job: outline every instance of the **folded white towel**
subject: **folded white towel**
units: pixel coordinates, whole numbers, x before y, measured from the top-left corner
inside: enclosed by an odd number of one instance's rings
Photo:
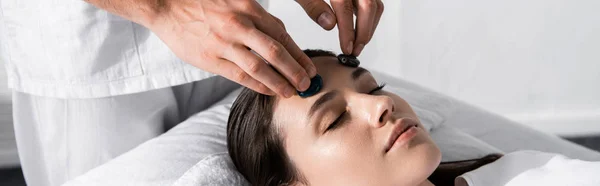
[[[250,185],[245,179],[239,172],[235,171],[235,167],[227,153],[220,153],[211,155],[199,162],[191,168],[180,178],[172,186],[191,186],[195,185],[210,186],[245,186]]]

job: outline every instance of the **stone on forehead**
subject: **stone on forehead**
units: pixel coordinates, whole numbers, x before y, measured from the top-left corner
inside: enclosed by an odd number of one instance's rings
[[[339,62],[344,65],[346,66],[353,67],[358,67],[360,64],[360,62],[355,56],[351,55],[347,55],[341,54],[337,56]]]
[[[306,91],[302,92],[298,91],[297,92],[300,97],[305,98],[312,96],[318,93],[323,85],[323,81],[321,76],[317,74],[315,77],[311,78],[311,83],[309,87]]]

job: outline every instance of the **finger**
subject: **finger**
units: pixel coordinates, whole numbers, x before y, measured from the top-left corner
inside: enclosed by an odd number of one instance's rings
[[[356,32],[356,38],[354,42],[355,43],[354,48],[352,54],[358,56],[362,51],[365,45],[369,42],[372,37],[372,30],[376,15],[377,11],[377,4],[375,0],[358,0],[356,5],[358,10],[357,9]]]
[[[377,0],[377,13],[375,19],[375,24],[374,22],[372,30],[373,36],[378,25],[382,15],[384,11],[384,4],[381,0]]]
[[[269,95],[277,95],[272,90],[262,83],[253,78],[242,69],[232,62],[228,60],[222,59],[218,59],[214,69],[210,69],[209,71],[216,74],[219,74],[224,77],[240,84],[262,94]]]
[[[256,54],[247,49],[245,46],[239,45],[233,45],[225,52],[223,57],[233,62],[253,78],[265,85],[269,89],[282,96],[287,98],[292,96],[296,93],[296,89],[291,85],[289,83],[282,75],[277,72],[262,59]]]
[[[323,28],[327,30],[329,30],[333,29],[336,23],[335,17],[333,11],[327,3],[322,0],[296,0],[296,1],[314,21],[318,24]]]
[[[260,21],[255,22],[257,30],[249,31],[248,37],[244,38],[244,43],[263,57],[275,68],[282,74],[299,90],[303,91],[307,89],[310,84],[310,77],[316,76],[316,69],[310,58],[301,50],[286,31],[279,27],[272,27],[274,20],[264,19]]]
[[[286,29],[286,28],[283,22],[284,21],[282,21],[278,18],[272,15],[271,16],[285,31]]]
[[[292,57],[280,43],[271,38],[266,34],[256,30],[257,31],[250,32],[248,38],[245,42],[246,46],[250,48],[265,59],[268,63],[288,80],[298,90],[305,91],[310,85],[310,79],[304,68]]]
[[[279,44],[283,46],[288,54],[291,55],[295,62],[302,66],[305,71],[309,77],[314,77],[317,72],[316,68],[309,57],[301,50],[286,31],[285,29],[281,29],[274,27],[269,26],[272,25],[271,20],[255,19],[256,23],[255,25],[261,32],[255,34],[259,35],[266,36],[265,39],[272,40],[279,42]],[[270,15],[265,10],[264,13]],[[301,90],[306,90],[304,89],[298,89]]]
[[[286,31],[275,27],[270,27],[269,19],[264,21],[258,21],[255,26],[260,30],[264,32],[264,34],[260,32],[255,33],[258,35],[266,36],[265,40],[274,40],[284,47],[286,52],[305,70],[309,77],[314,77],[317,72],[316,68],[309,57],[303,52]],[[275,65],[274,67],[278,68],[279,66]],[[268,59],[270,63],[273,63]],[[301,90],[306,90],[302,88]]]
[[[354,6],[352,1],[348,0],[331,0],[331,4],[336,16],[339,33],[340,46],[344,54],[351,54],[354,48],[353,43],[355,39],[355,36],[353,18]]]

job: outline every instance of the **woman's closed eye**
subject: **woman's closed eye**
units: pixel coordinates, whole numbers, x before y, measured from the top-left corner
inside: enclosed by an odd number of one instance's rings
[[[338,127],[339,125],[340,127],[340,122],[344,117],[346,115],[347,111],[345,111],[337,117],[327,128],[326,131],[329,131]]]
[[[373,94],[377,92],[378,91],[382,90],[386,85],[386,83],[383,83],[381,84],[375,88],[371,90],[368,94]]]
[[[347,111],[345,110],[326,128],[326,132],[337,128],[343,124],[343,122],[342,122],[345,118],[347,114]],[[381,84],[370,91],[369,90],[368,94],[373,94],[381,90],[385,87],[385,85],[387,84],[383,83]]]

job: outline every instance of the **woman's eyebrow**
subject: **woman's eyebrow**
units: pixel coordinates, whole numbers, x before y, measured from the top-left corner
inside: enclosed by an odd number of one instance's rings
[[[365,74],[369,72],[369,71],[361,67],[359,67],[351,73],[351,76],[352,80],[356,81],[358,78]]]
[[[315,101],[311,107],[309,111],[309,118],[313,118],[312,117],[319,108],[327,102],[331,100],[336,97],[339,92],[338,90],[332,90],[334,91],[330,91],[324,94]]]

